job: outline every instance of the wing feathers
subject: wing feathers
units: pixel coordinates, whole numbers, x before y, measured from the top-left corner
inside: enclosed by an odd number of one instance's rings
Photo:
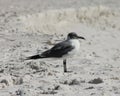
[[[73,49],[75,48],[69,43],[71,42],[65,41],[57,44],[49,50],[46,51],[39,55],[36,55],[28,57],[27,60],[32,59],[46,58],[53,57],[62,57],[63,56]]]

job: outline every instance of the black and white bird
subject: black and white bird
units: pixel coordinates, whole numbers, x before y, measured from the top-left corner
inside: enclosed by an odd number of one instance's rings
[[[65,72],[67,72],[66,59],[72,57],[78,53],[79,53],[80,47],[80,43],[78,39],[84,39],[85,41],[85,38],[81,36],[78,36],[76,33],[72,32],[70,33],[69,33],[66,40],[62,42],[58,43],[51,48],[52,49],[47,50],[40,54],[31,56],[26,58],[26,60],[35,59],[50,58],[63,58],[64,73]]]

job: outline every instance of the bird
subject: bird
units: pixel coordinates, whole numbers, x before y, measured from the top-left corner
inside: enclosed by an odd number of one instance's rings
[[[45,51],[40,54],[35,55],[27,57],[26,60],[34,60],[32,59],[36,60],[34,59],[50,58],[63,58],[63,68],[64,72],[69,72],[67,70],[67,66],[66,62],[67,58],[71,58],[72,57],[78,53],[80,49],[80,43],[78,39],[82,39],[85,40],[85,38],[81,36],[78,36],[75,32],[72,32],[68,33],[66,40],[63,41],[56,44],[51,48]]]

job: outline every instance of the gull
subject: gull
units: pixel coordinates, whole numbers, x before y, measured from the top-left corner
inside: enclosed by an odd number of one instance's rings
[[[66,60],[67,58],[71,58],[78,53],[79,53],[80,47],[80,43],[78,39],[82,39],[85,40],[85,38],[81,36],[78,36],[75,32],[71,32],[67,35],[67,39],[66,40],[59,43],[58,43],[52,47],[52,48],[45,51],[40,54],[35,55],[27,57],[26,60],[38,59],[47,58],[63,58],[63,62],[64,72],[68,72],[67,69]]]

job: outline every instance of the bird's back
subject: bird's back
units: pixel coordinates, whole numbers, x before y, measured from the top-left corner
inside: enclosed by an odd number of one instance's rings
[[[51,49],[46,51],[41,54],[42,56],[51,57],[62,57],[63,56],[69,52],[73,49],[74,49],[74,46],[71,45],[71,41],[70,43],[67,39],[66,41],[61,42],[52,47]]]

